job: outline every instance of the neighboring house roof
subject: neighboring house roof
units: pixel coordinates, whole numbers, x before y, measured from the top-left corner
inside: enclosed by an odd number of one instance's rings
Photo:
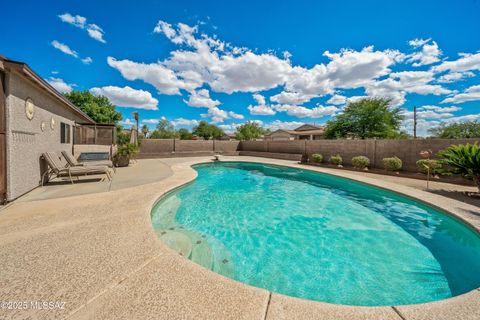
[[[290,134],[290,130],[280,129],[278,129],[274,131],[269,134],[265,135],[268,136],[269,136],[280,133]]]
[[[0,56],[0,70],[10,69],[15,70],[24,76],[32,81],[38,86],[52,95],[61,102],[62,102],[64,106],[72,111],[89,124],[95,124],[95,121],[73,104],[66,98],[54,88],[45,80],[36,73],[25,63],[17,61],[11,60],[1,55]]]
[[[324,128],[323,126],[319,126],[307,124],[304,124],[299,127],[293,130],[296,131],[305,131],[320,130],[324,130]]]
[[[273,132],[266,136],[270,136],[276,134],[282,133],[292,135],[323,135],[325,130],[323,126],[318,126],[305,124],[293,130],[291,130],[279,129]]]

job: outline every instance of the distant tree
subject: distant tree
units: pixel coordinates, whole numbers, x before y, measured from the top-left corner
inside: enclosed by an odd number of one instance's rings
[[[253,140],[261,137],[270,132],[270,130],[262,128],[259,124],[258,122],[253,121],[249,121],[244,124],[236,128],[235,138],[238,140]]]
[[[217,139],[221,137],[224,133],[222,129],[221,129],[217,126],[213,124],[210,124],[205,121],[201,121],[196,127],[194,127],[192,132],[193,134],[203,138],[206,140],[212,139]]]
[[[467,121],[469,122],[446,124],[430,129],[429,132],[431,134],[435,137],[449,139],[475,138],[480,138],[480,122],[476,121]]]
[[[98,123],[105,124],[115,124],[122,119],[122,113],[115,111],[115,105],[112,104],[107,97],[103,96],[96,96],[91,93],[87,90],[83,91],[73,91],[63,94],[66,98],[91,118]]]
[[[389,108],[390,100],[381,98],[365,98],[358,101],[350,103],[345,107],[344,112],[333,119],[327,122],[325,133],[325,137],[330,139],[337,138],[343,138],[349,136],[357,137],[362,139],[369,138],[396,138],[400,134],[399,130],[402,118],[400,108]]]
[[[145,124],[144,124],[141,129],[141,133],[142,132],[144,137],[146,138],[149,132],[149,129],[147,125]]]
[[[181,140],[192,140],[193,136],[193,135],[188,129],[182,128],[178,130],[176,136]]]
[[[155,139],[173,139],[175,136],[175,130],[173,125],[166,119],[160,119],[158,123],[155,130],[151,133],[150,138]]]

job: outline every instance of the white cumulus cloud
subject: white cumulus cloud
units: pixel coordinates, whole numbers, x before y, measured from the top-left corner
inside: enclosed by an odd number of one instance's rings
[[[175,126],[195,126],[199,124],[199,121],[194,119],[176,118],[178,119],[176,119],[170,122]]]
[[[102,95],[107,97],[114,104],[119,107],[126,107],[138,109],[153,110],[158,110],[158,100],[151,95],[148,91],[134,89],[128,86],[123,87],[111,86],[107,86],[100,88],[96,87],[89,90],[95,95]]]
[[[287,130],[292,130],[299,127],[304,124],[304,122],[294,121],[284,121],[276,120],[272,122],[266,124],[265,127],[268,128],[273,131],[280,129]]]
[[[87,31],[88,35],[92,38],[100,42],[105,43],[107,42],[103,38],[104,32],[102,28],[95,24],[87,24],[87,18],[79,15],[73,15],[69,13],[65,13],[58,16],[62,21],[70,24],[76,27]]]
[[[412,66],[417,67],[425,65],[429,65],[440,61],[440,56],[442,55],[442,51],[439,49],[438,44],[430,39],[415,39],[408,42],[412,47],[417,48],[421,47],[421,51],[415,52],[409,55],[407,61],[413,63]]]
[[[112,57],[108,57],[107,62],[110,66],[118,70],[126,80],[141,80],[152,85],[161,93],[169,95],[176,95],[180,94],[179,88],[184,88],[184,83],[178,79],[174,72],[159,63],[147,64],[134,62],[126,59],[124,60],[117,60]]]
[[[55,88],[55,89],[61,93],[67,93],[73,90],[73,86],[76,86],[72,84],[66,84],[64,80],[60,78],[51,77],[46,81],[51,85]]]
[[[307,108],[302,106],[292,105],[274,105],[273,107],[276,111],[281,112],[285,112],[289,115],[296,117],[303,118],[309,117],[310,118],[321,118],[327,116],[331,116],[340,110],[334,106],[322,106],[318,105],[317,107],[311,108]]]
[[[437,81],[437,82],[442,83],[453,83],[462,80],[466,78],[474,77],[476,75],[472,72],[468,71],[464,72],[453,72],[447,73],[441,76]]]
[[[459,54],[460,58],[456,60],[449,61],[445,61],[438,65],[433,67],[432,70],[435,72],[443,72],[447,71],[456,72],[462,72],[480,70],[480,52],[475,54],[461,53]]]
[[[255,115],[275,115],[276,111],[271,108],[270,106],[266,105],[266,102],[265,97],[260,94],[256,93],[256,94],[252,95],[256,102],[256,105],[250,105],[246,108],[250,111],[250,114]]]
[[[52,46],[62,52],[68,55],[70,55],[76,58],[78,58],[78,53],[67,45],[56,40],[53,40],[51,43]]]
[[[342,95],[334,94],[327,102],[328,104],[337,105],[341,105],[346,103],[347,99],[347,97]]]
[[[480,85],[473,85],[465,90],[463,93],[458,93],[451,96],[443,100],[442,103],[462,103],[470,101],[480,101]]]
[[[198,91],[193,91],[190,95],[188,101],[183,100],[188,106],[195,107],[204,107],[209,108],[218,106],[220,103],[220,101],[210,98],[209,91],[206,89],[202,89]]]

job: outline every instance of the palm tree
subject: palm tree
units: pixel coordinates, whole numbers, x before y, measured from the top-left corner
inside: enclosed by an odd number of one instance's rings
[[[441,163],[445,164],[453,168],[454,172],[463,176],[467,178],[472,178],[480,193],[480,146],[476,141],[473,145],[468,143],[464,145],[452,145],[446,149],[439,152],[438,154],[441,159]]]
[[[145,138],[146,138],[148,133],[149,133],[149,129],[147,125],[145,124],[143,125],[141,130]]]

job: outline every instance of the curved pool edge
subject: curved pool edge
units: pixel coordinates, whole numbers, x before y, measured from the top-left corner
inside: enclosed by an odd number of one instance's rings
[[[480,287],[461,295],[437,301],[410,305],[372,307],[364,306],[352,306],[313,301],[269,292],[268,308],[274,316],[267,316],[266,319],[290,318],[299,316],[309,318],[320,314],[325,319],[328,314],[334,315],[333,319],[362,319],[436,319],[440,318],[445,319],[455,319],[459,317],[463,319],[477,319],[480,315]],[[480,219],[474,219],[468,212],[480,214],[480,209],[471,205],[420,190],[370,177],[365,177],[334,169],[317,167],[307,168],[303,165],[290,161],[264,158],[242,157],[227,157],[224,162],[250,162],[282,166],[332,175],[356,181],[395,192],[425,203],[441,210],[457,218],[471,227],[480,234]],[[148,214],[150,218],[152,207],[165,195],[191,182],[196,178],[197,174],[193,167],[194,165],[212,162],[208,159],[196,159],[177,165],[171,166],[174,175],[189,172],[193,175],[190,179],[186,179],[180,184],[162,192],[152,203]],[[196,267],[214,274],[218,280],[226,285],[240,285],[248,287],[253,290],[268,291],[264,289],[251,286],[223,276],[202,267],[187,259],[180,257]],[[158,242],[164,247],[166,246],[157,238]],[[168,251],[174,252],[168,248]]]

